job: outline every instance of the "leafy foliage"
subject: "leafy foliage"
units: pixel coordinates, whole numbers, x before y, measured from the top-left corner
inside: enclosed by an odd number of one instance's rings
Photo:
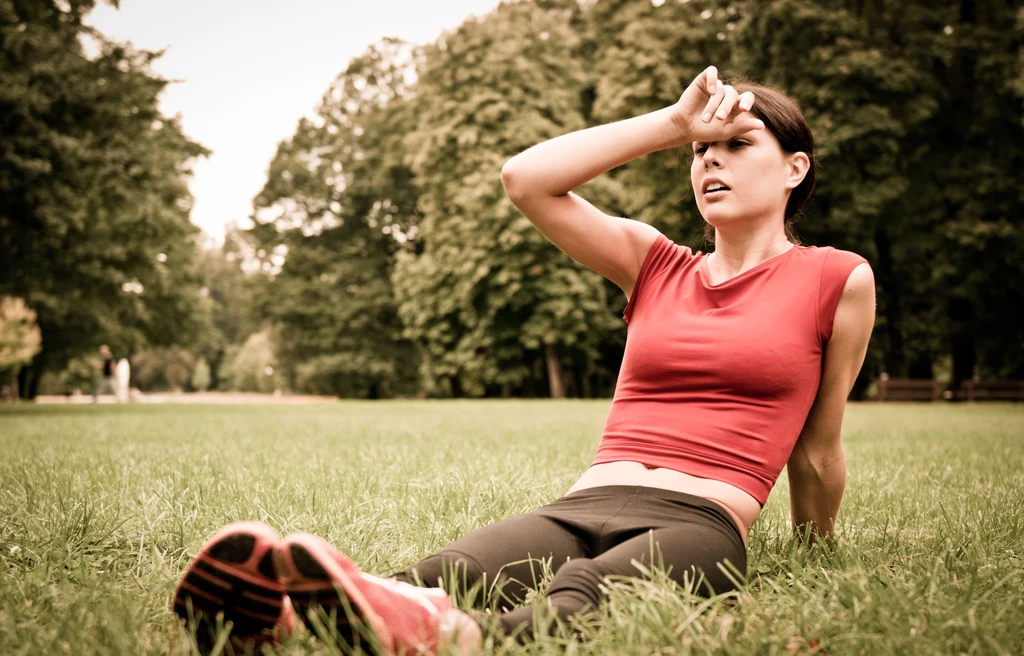
[[[715,63],[727,73],[737,25],[746,2],[666,2],[661,4],[615,0],[594,3],[586,15],[585,46],[593,101],[589,123],[598,124],[621,120],[666,107],[677,101],[691,80],[709,65]],[[704,224],[695,206],[687,169],[692,154],[689,147],[655,153],[630,163],[611,174],[620,188],[618,193],[625,216],[650,223],[674,240],[696,248],[701,244]]]
[[[285,381],[277,366],[278,360],[274,345],[273,336],[268,328],[251,335],[240,348],[232,348],[228,351],[227,362],[222,373],[223,378],[228,384],[227,388],[236,391],[270,393],[285,387]]]
[[[36,312],[43,348],[22,371],[22,390],[30,394],[39,376],[108,341],[120,353],[179,348],[208,363],[211,389],[224,388],[235,357],[252,334],[273,357],[274,387],[368,398],[395,396],[603,395],[611,391],[622,354],[624,297],[615,286],[560,254],[506,199],[498,174],[506,159],[531,145],[563,133],[666,107],[702,68],[715,62],[729,80],[750,79],[780,86],[800,102],[816,136],[821,175],[812,207],[799,228],[805,243],[852,249],[870,259],[878,284],[878,327],[857,390],[878,375],[949,378],[954,388],[970,376],[1024,378],[1024,327],[1007,313],[1021,303],[1024,284],[1023,190],[1017,174],[1024,166],[1024,11],[1012,3],[857,0],[524,1],[505,3],[421,48],[389,38],[356,57],[327,89],[319,106],[278,149],[255,205],[252,230],[230,232],[223,248],[199,244],[189,217],[189,163],[206,152],[156,109],[165,82],[151,72],[155,54],[108,41],[81,23],[94,0],[19,2],[0,0],[0,127],[9,138],[0,143],[0,294],[22,298]],[[704,224],[693,205],[684,149],[650,154],[586,185],[580,192],[605,211],[651,223],[675,241],[700,249]]]
[[[205,359],[199,359],[193,370],[190,382],[192,389],[201,392],[205,392],[210,387],[211,379],[210,368]]]
[[[415,392],[418,353],[413,344],[403,338],[389,273],[395,252],[416,234],[416,189],[402,160],[401,137],[413,127],[413,116],[402,101],[409,96],[415,53],[407,43],[387,39],[356,58],[331,86],[313,118],[301,120],[293,138],[281,144],[270,167],[267,184],[256,199],[253,235],[264,269],[272,277],[263,293],[265,314],[280,327],[279,355],[297,389],[372,398]]]
[[[1021,186],[1011,171],[1020,170],[1024,156],[1019,99],[1013,98],[1011,81],[1021,65],[1014,57],[1022,45],[1022,30],[1005,29],[1015,21],[1012,8],[1007,3],[841,2],[808,3],[797,0],[778,0],[753,11],[738,32],[744,46],[735,50],[744,70],[781,86],[802,102],[822,150],[824,174],[815,196],[818,211],[803,224],[813,243],[824,242],[858,251],[873,262],[879,287],[880,334],[866,372],[931,377],[941,353],[951,354],[953,386],[974,374],[1024,376],[1021,357],[1004,358],[1008,352],[1019,353],[1024,336],[1017,322],[1000,321],[1001,308],[1020,301],[1024,269],[1022,265]],[[990,147],[995,143],[1014,144],[1005,148]]]
[[[1021,322],[1007,321],[1004,309],[1020,303],[1024,280],[1020,171],[1024,155],[1021,102],[1024,93],[1024,13],[1000,2],[944,3],[828,0],[641,2],[610,0],[580,3],[536,0],[502,5],[410,55],[386,41],[359,59],[333,84],[315,118],[301,122],[295,136],[281,146],[258,204],[263,224],[254,231],[270,272],[275,257],[284,263],[267,292],[268,316],[283,326],[281,353],[291,363],[291,379],[310,389],[360,396],[360,380],[395,380],[395,362],[380,355],[401,353],[403,386],[433,395],[557,394],[565,371],[569,394],[608,393],[621,355],[622,325],[616,318],[625,303],[617,288],[559,254],[509,203],[500,186],[499,170],[510,155],[558,134],[659,109],[676,101],[690,79],[712,62],[729,80],[749,79],[780,86],[800,102],[816,136],[820,177],[814,201],[800,228],[804,243],[833,245],[862,253],[872,262],[879,288],[878,330],[857,388],[860,394],[878,373],[928,378],[945,371],[955,386],[968,376],[1024,376]],[[700,248],[704,224],[694,206],[686,168],[690,153],[685,149],[650,154],[586,185],[582,192],[606,211],[651,223],[677,242]]]
[[[147,350],[137,354],[132,359],[131,384],[144,392],[155,391],[183,391],[192,379],[195,358],[192,353],[179,347],[172,348]]]
[[[0,2],[0,73],[5,81],[0,94],[0,130],[5,136],[0,152],[0,293],[21,296],[37,313],[44,346],[32,366],[37,378],[45,366],[60,368],[73,356],[92,350],[100,339],[123,350],[188,341],[193,334],[196,285],[192,265],[196,228],[187,220],[191,201],[185,182],[191,160],[206,153],[201,146],[185,138],[177,122],[159,114],[157,100],[167,82],[151,73],[150,64],[159,55],[109,41],[82,25],[82,17],[94,6],[92,1],[26,3],[4,0]],[[96,44],[99,52],[92,58],[83,51],[83,38]]]
[[[505,159],[539,141],[585,126],[581,108],[585,69],[574,53],[579,41],[571,26],[575,14],[570,3],[521,3],[503,5],[485,19],[469,21],[428,49],[417,87],[416,112],[421,126],[407,139],[419,188],[422,215],[416,252],[400,253],[393,276],[406,333],[421,346],[424,354],[423,379],[428,391],[442,394],[539,393],[534,384],[548,365],[550,390],[561,389],[562,366],[569,365],[590,375],[601,343],[618,325],[609,311],[601,278],[563,256],[512,206],[500,184],[500,171]]]
[[[18,367],[29,361],[41,349],[41,333],[35,322],[36,314],[26,306],[21,298],[0,298],[0,372]]]
[[[198,357],[209,364],[210,389],[220,389],[222,380],[221,367],[225,364],[227,349],[233,345],[240,345],[252,334],[259,330],[261,322],[260,312],[256,306],[256,299],[261,289],[261,280],[258,276],[243,272],[242,265],[248,255],[249,247],[247,239],[237,229],[227,230],[223,246],[207,245],[199,250],[197,260],[202,286],[199,291],[197,314],[199,325],[195,351]]]

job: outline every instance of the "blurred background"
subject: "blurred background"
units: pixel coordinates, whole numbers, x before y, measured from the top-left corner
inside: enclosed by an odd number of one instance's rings
[[[0,0],[0,381],[7,399],[91,393],[104,372],[100,345],[130,363],[134,398],[165,391],[312,394],[346,397],[610,397],[626,337],[622,291],[559,252],[509,203],[499,180],[501,165],[511,156],[546,138],[659,109],[676,101],[691,78],[713,63],[732,81],[744,78],[777,85],[799,100],[815,133],[822,175],[810,210],[797,227],[803,243],[850,249],[869,259],[878,283],[879,318],[854,399],[904,387],[932,398],[968,398],[979,384],[1011,390],[1024,375],[1024,220],[1024,10],[1018,1],[602,0],[316,3]],[[649,222],[679,244],[707,251],[689,183],[689,149],[655,153],[582,187],[581,194],[609,213]]]

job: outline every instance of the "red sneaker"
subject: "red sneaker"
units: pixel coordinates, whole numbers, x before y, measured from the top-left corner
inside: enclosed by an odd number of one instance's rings
[[[324,539],[310,534],[298,534],[287,537],[277,551],[277,567],[286,591],[300,618],[315,632],[311,619],[321,607],[329,617],[335,617],[338,634],[353,649],[360,642],[359,629],[367,627],[373,632],[383,653],[389,656],[400,654],[437,654],[440,615],[451,609],[451,601],[442,589],[417,587],[406,583],[362,573],[355,564]],[[351,626],[350,617],[363,626]]]
[[[270,526],[259,522],[236,522],[223,527],[206,542],[184,572],[175,590],[172,605],[174,612],[185,621],[188,628],[195,627],[198,645],[203,654],[211,651],[217,639],[219,619],[222,626],[229,622],[233,624],[231,633],[233,646],[246,650],[251,650],[266,642],[277,643],[282,632],[290,634],[294,629],[294,614],[275,569],[273,554],[282,541]]]

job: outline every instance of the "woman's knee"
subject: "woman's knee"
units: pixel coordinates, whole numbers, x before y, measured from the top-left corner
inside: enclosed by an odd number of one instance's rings
[[[457,551],[447,550],[442,551],[426,558],[413,565],[397,576],[401,580],[426,587],[441,587],[449,590],[456,589],[463,593],[484,578],[484,569],[476,559],[469,555]]]
[[[526,607],[504,613],[500,618],[503,632],[507,635],[516,635],[521,642],[529,642],[538,633],[550,633],[555,631],[558,625],[557,619],[564,623],[576,615],[594,610],[602,604],[604,595],[602,586],[606,577],[615,573],[606,565],[592,559],[579,557],[570,559],[558,568],[546,595],[547,611]]]
[[[506,610],[521,602],[529,591],[536,583],[523,578],[523,573],[517,571],[523,563],[515,563],[490,571],[472,555],[449,548],[422,560],[395,577],[415,585],[443,588],[450,594],[474,606],[492,605],[499,610]]]
[[[548,601],[563,620],[577,613],[596,609],[603,601],[605,596],[604,587],[606,577],[617,573],[606,563],[587,558],[576,558],[570,560],[559,568],[547,593]]]
[[[664,564],[671,578],[684,589],[704,597],[708,597],[736,590],[742,586],[746,578],[746,554],[742,544],[733,545],[720,541],[715,548],[698,548],[692,545],[687,549],[687,543],[674,545],[670,556],[666,557]],[[702,544],[713,545],[713,541],[709,539]]]

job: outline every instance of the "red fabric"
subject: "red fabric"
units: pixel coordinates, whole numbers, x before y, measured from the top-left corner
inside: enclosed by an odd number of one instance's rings
[[[715,287],[709,284],[705,255],[675,244],[660,235],[646,257],[623,317],[629,324],[625,352],[611,408],[594,464],[629,460],[729,483],[751,494],[763,506],[789,456],[805,422],[820,382],[825,344],[831,335],[833,318],[848,277],[864,259],[856,254],[831,248],[797,247]]]

